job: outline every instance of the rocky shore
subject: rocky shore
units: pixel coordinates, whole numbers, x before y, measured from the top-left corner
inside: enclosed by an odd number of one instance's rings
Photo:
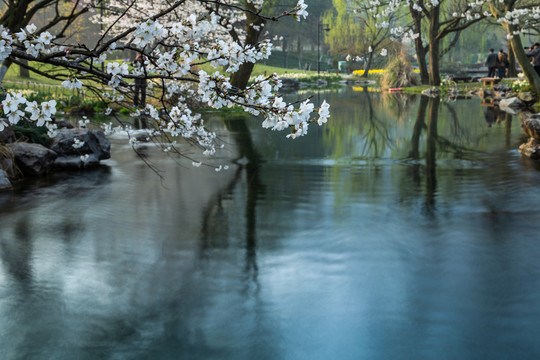
[[[76,129],[66,127],[59,130],[49,147],[34,143],[17,140],[13,131],[9,128],[4,129],[0,134],[0,191],[12,189],[12,183],[18,179],[29,176],[40,176],[56,170],[76,170],[87,169],[98,165],[101,160],[110,158],[110,142],[101,130],[92,130],[84,128]]]

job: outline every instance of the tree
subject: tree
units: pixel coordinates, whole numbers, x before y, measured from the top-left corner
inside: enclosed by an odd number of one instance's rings
[[[170,12],[162,18],[161,23],[166,25],[189,20],[191,14],[214,13],[220,17],[219,27],[203,41],[207,42],[232,41],[243,47],[250,46],[256,46],[268,20],[275,20],[276,11],[274,7],[273,1],[247,0],[198,1],[187,0],[184,5]],[[165,0],[150,1],[146,0],[133,1],[127,0],[111,0],[107,2],[101,1],[99,11],[92,19],[95,23],[103,23],[107,25],[108,34],[116,35],[121,33],[132,26],[133,21],[142,22],[146,20],[150,14],[165,10],[169,7],[169,2]],[[254,63],[248,62],[241,65],[239,69],[231,77],[231,85],[243,89],[247,86],[253,67]],[[291,5],[288,9],[295,6]]]
[[[378,19],[380,22],[382,12],[388,4],[385,2],[374,6],[372,1],[366,0],[355,0],[353,1],[333,0],[334,9],[326,12],[323,22],[328,23],[331,29],[326,39],[330,45],[330,49],[334,54],[351,55],[355,59],[362,59],[364,62],[364,72],[363,76],[367,76],[372,64],[374,54],[382,52],[386,57],[387,49],[392,43],[390,39],[391,32],[389,27],[385,26],[379,26]],[[390,13],[388,17],[383,20],[388,23],[395,23],[395,13]]]
[[[408,14],[411,20],[407,26],[411,28],[414,34],[415,42],[415,48],[422,82],[438,86],[441,80],[439,67],[440,59],[458,40],[460,32],[475,23],[486,17],[486,14],[477,11],[479,3],[469,3],[465,0],[417,0],[407,1],[397,0],[389,3],[383,14],[387,15],[393,13],[402,11]],[[451,34],[455,35],[446,48],[441,48],[442,41]],[[425,59],[427,55],[430,59],[427,67]],[[383,21],[379,23],[390,26],[387,22]]]
[[[150,14],[147,20],[112,35],[115,25],[128,15],[129,6],[117,15],[117,21],[107,27],[95,44],[73,44],[62,42],[47,30],[53,31],[52,25],[40,30],[31,24],[17,30],[18,26],[30,21],[33,15],[28,13],[30,0],[13,3],[3,18],[11,27],[1,29],[0,58],[5,69],[12,63],[22,65],[23,59],[35,64],[46,64],[49,68],[43,71],[31,65],[31,70],[49,78],[61,81],[64,86],[71,89],[84,87],[109,104],[117,103],[131,107],[133,79],[144,79],[154,86],[154,100],[143,109],[135,109],[133,116],[140,116],[144,113],[155,121],[156,134],[172,137],[181,136],[204,150],[205,155],[216,152],[216,136],[205,129],[201,116],[190,109],[187,98],[194,98],[215,108],[238,106],[250,113],[264,117],[263,127],[278,130],[290,129],[289,137],[294,138],[306,134],[310,122],[325,123],[329,115],[325,101],[318,110],[307,100],[297,105],[284,103],[283,98],[273,95],[282,85],[277,75],[261,76],[244,89],[233,86],[229,77],[217,69],[223,67],[227,73],[236,73],[243,64],[256,62],[269,56],[271,45],[268,40],[242,46],[235,42],[222,40],[207,41],[226,19],[211,9],[203,13],[191,14],[181,21],[166,22],[167,16],[185,6],[185,0],[178,0]],[[7,119],[0,119],[0,129],[23,120],[36,122],[38,126],[47,126],[52,137],[55,132],[55,125],[52,121],[56,104],[54,100],[39,103],[27,101],[21,93],[7,93],[3,103],[3,112]],[[290,11],[275,17],[266,17],[250,9],[216,1],[200,1],[204,5],[212,4],[235,10],[240,10],[263,19],[273,21],[285,16],[293,16],[299,19],[307,17],[306,6],[302,0]],[[107,56],[112,53],[127,50],[142,54],[146,60],[133,66],[123,61],[107,61]],[[69,18],[57,20],[66,22],[56,33],[62,35],[77,16],[89,10],[90,4],[76,1]],[[172,140],[169,145],[163,144],[165,150],[179,152]],[[213,72],[202,71],[201,66],[214,68]],[[22,14],[23,22],[11,19]],[[44,0],[53,6],[53,0]],[[105,113],[112,113],[110,106]],[[129,3],[134,7],[137,1]]]
[[[536,1],[522,0],[500,0],[496,2],[492,1],[486,2],[490,12],[493,16],[501,25],[507,33],[507,37],[509,44],[509,52],[511,47],[511,49],[524,74],[532,88],[536,93],[540,93],[540,77],[534,69],[525,53],[524,45],[521,39],[520,34],[530,29],[537,28],[540,24],[540,8]]]
[[[3,54],[7,51],[5,45],[12,40],[8,34],[12,34],[26,27],[38,13],[52,9],[52,15],[48,23],[38,29],[36,28],[35,33],[39,34],[44,33],[56,27],[58,29],[55,35],[56,39],[60,39],[64,38],[67,30],[78,18],[89,10],[89,6],[83,6],[81,0],[77,0],[61,8],[68,11],[62,11],[60,6],[62,2],[58,0],[44,0],[40,1],[24,0],[8,0],[7,7],[0,17],[0,27],[7,32],[2,35],[1,46],[0,50]],[[13,62],[14,56],[7,57],[0,54],[0,58],[3,62],[0,71],[0,83],[1,83],[8,69]],[[18,64],[25,69],[25,65]],[[23,57],[20,61],[25,62]]]

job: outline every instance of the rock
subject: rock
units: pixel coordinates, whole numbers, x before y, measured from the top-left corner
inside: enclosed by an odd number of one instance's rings
[[[101,131],[94,131],[86,129],[60,129],[53,142],[51,149],[56,152],[59,156],[76,155],[78,156],[86,154],[97,154],[99,159],[105,159],[110,157],[110,144]],[[76,140],[81,143],[81,147],[74,147]],[[105,148],[103,148],[99,140],[104,141]],[[100,139],[95,135],[97,133]]]
[[[16,141],[16,137],[15,134],[11,128],[12,127],[7,127],[2,131],[0,131],[0,144],[8,144],[12,143]]]
[[[0,169],[2,169],[7,173],[8,177],[13,178],[17,177],[17,172],[15,167],[14,166],[14,162],[12,158],[11,158],[5,157],[7,158],[0,158]]]
[[[511,87],[499,84],[497,85],[495,85],[493,89],[498,92],[506,93],[507,92],[511,91]]]
[[[328,81],[324,79],[322,79],[318,78],[316,83],[318,87],[323,87],[328,85]]]
[[[55,163],[55,167],[62,168],[69,168],[78,169],[85,168],[97,165],[99,161],[110,158],[110,149],[111,145],[101,130],[75,129],[61,129],[55,138],[51,149],[57,153],[58,157]],[[80,147],[74,147],[76,140],[80,143]]]
[[[493,94],[493,99],[497,99],[499,100],[503,98],[505,94],[504,92],[495,91]]]
[[[523,106],[524,105],[523,101],[522,101],[516,97],[511,97],[513,98],[509,98],[501,99],[499,105],[502,108],[518,108]]]
[[[70,155],[58,157],[54,163],[54,167],[58,169],[81,169],[93,167],[99,165],[99,161],[98,157],[94,154],[88,154],[84,155]]]
[[[529,118],[524,120],[521,124],[522,129],[527,137],[532,138],[533,138],[540,141],[540,119],[534,118]]]
[[[527,143],[520,145],[519,149],[520,153],[532,159],[536,160],[540,159],[540,143],[535,139],[531,138]]]
[[[491,97],[493,95],[492,91],[482,88],[477,91],[477,96],[478,96],[483,99],[487,97]]]
[[[58,129],[62,129],[65,128],[70,129],[74,128],[74,126],[68,122],[64,120],[56,120],[53,122],[57,125]]]
[[[376,85],[376,81],[364,79],[360,79],[355,81],[355,84],[364,85]]]
[[[146,132],[147,133],[143,133],[137,134],[134,136],[136,141],[139,142],[144,142],[146,143],[151,141],[151,135]]]
[[[518,99],[522,101],[523,102],[525,106],[530,106],[537,102],[538,100],[537,95],[532,92],[520,92],[518,95]]]
[[[12,185],[8,177],[6,172],[4,170],[0,169],[0,191],[12,190]]]
[[[296,78],[280,78],[280,79],[282,83],[282,88],[294,89],[298,89],[300,85],[299,84],[299,80]]]
[[[502,108],[499,104],[499,108],[502,112],[503,111],[508,114],[514,115],[518,115],[520,112],[520,110],[515,108],[506,107],[502,106]]]
[[[93,130],[92,132],[95,136],[98,142],[100,153],[96,155],[98,155],[98,159],[101,160],[108,159],[110,158],[110,154],[111,144],[109,140],[106,137],[103,131],[99,130]]]
[[[57,153],[39,144],[35,144],[20,142],[22,143],[15,143],[10,145],[16,164],[23,174],[32,176],[44,174],[51,169],[57,156]]]
[[[440,95],[441,91],[436,87],[432,87],[427,89],[426,89],[421,92],[422,94],[430,97],[437,97]]]
[[[526,117],[527,115],[527,119],[536,119],[540,120],[540,113],[534,114],[530,113],[532,114],[527,114]]]

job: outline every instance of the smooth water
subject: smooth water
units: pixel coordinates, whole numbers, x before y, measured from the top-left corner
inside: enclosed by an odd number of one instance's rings
[[[477,99],[451,102],[368,92],[360,88],[316,94],[331,103],[332,119],[324,128],[311,127],[309,136],[295,140],[285,139],[283,134],[260,129],[256,120],[241,116],[209,114],[205,117],[227,145],[214,162],[231,166],[227,171],[191,167],[191,160],[181,160],[179,165],[152,146],[142,150],[163,174],[163,181],[135,155],[124,139],[113,139],[113,157],[101,167],[89,172],[60,173],[18,185],[14,193],[0,193],[0,359],[514,359],[540,358],[540,238],[537,227],[540,219],[540,167],[516,152],[522,138],[519,119],[480,105]],[[198,153],[186,147],[184,152],[196,158]]]

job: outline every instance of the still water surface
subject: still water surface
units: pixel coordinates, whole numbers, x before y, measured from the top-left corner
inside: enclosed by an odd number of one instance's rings
[[[540,218],[540,168],[516,151],[522,137],[518,118],[497,113],[474,99],[447,102],[345,89],[318,94],[332,105],[332,122],[297,140],[284,139],[284,134],[265,131],[249,118],[208,114],[207,119],[228,145],[216,160],[232,168],[216,174],[212,169],[178,165],[150,146],[145,152],[164,174],[163,182],[139,160],[122,139],[113,139],[113,157],[100,168],[86,173],[62,173],[21,184],[14,193],[0,194],[0,359],[523,359],[540,358],[540,239],[537,228]]]

